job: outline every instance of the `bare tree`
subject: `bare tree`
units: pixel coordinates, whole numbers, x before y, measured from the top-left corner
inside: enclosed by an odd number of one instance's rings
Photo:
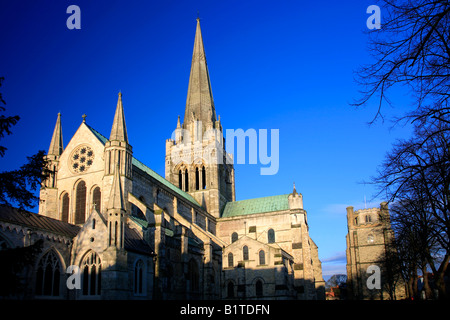
[[[435,283],[440,295],[445,295],[444,275],[449,262],[450,252],[450,150],[450,127],[447,122],[429,118],[425,123],[420,125],[416,124],[413,139],[399,141],[388,155],[377,175],[373,180],[379,187],[379,194],[383,194],[394,204],[391,211],[393,228],[406,246],[415,247],[413,251],[405,251],[405,256],[417,260],[411,265],[417,265],[426,275],[426,266],[430,268],[435,276]]]
[[[362,106],[367,104],[369,100],[376,99],[378,108],[375,116],[372,122],[379,118],[383,118],[382,108],[385,103],[391,104],[388,95],[389,89],[394,86],[406,86],[414,98],[414,104],[406,117],[412,121],[426,117],[433,117],[447,122],[450,110],[450,2],[446,0],[381,0],[380,4],[382,16],[381,30],[369,31],[369,49],[376,62],[362,67],[356,72],[356,81],[362,86],[361,97],[354,102],[353,106]]]

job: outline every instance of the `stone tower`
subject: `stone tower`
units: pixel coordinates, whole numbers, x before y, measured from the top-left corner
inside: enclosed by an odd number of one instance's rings
[[[347,207],[347,211],[348,233],[346,237],[347,247],[346,251],[347,261],[347,274],[348,292],[349,298],[358,299],[389,299],[388,290],[389,282],[387,277],[385,261],[386,255],[391,248],[392,241],[394,237],[390,222],[390,217],[387,202],[382,202],[379,208],[371,208],[354,211],[353,207]],[[373,274],[373,265],[380,270],[380,289],[368,287],[367,282],[368,278]],[[397,299],[403,297],[405,292],[401,281],[399,281],[396,290]]]
[[[211,214],[216,217],[220,217],[221,212],[227,202],[235,200],[234,169],[231,156],[226,153],[222,126],[220,120],[216,118],[216,114],[209,76],[199,19],[197,19],[197,23],[189,82],[184,118],[182,124],[178,116],[177,126],[171,138],[166,141],[166,153],[165,178],[184,191],[190,194]]]

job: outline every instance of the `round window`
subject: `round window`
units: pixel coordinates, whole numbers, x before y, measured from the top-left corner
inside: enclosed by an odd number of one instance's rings
[[[77,148],[73,151],[71,156],[69,160],[69,166],[73,173],[82,173],[88,170],[88,169],[93,163],[94,157],[94,153],[93,151],[90,147],[86,145],[82,145]]]

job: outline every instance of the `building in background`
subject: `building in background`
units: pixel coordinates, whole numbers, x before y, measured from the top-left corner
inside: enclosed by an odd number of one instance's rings
[[[395,291],[395,298],[400,299],[405,298],[405,287],[400,274],[391,274],[391,268],[388,261],[391,253],[395,252],[393,245],[394,234],[391,227],[388,205],[386,202],[382,202],[379,208],[362,209],[354,211],[353,207],[347,207],[347,217],[348,233],[346,236],[347,250],[346,248],[347,266],[347,297],[350,299],[365,299],[383,300],[390,299],[389,291]],[[379,286],[376,284],[379,279]]]

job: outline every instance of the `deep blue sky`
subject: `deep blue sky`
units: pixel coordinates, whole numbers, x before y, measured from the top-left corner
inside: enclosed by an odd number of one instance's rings
[[[377,122],[371,126],[367,124],[375,114],[375,105],[358,110],[348,104],[358,95],[359,88],[354,81],[354,71],[360,66],[371,61],[368,51],[367,7],[376,1],[235,1],[186,1],[41,1],[1,0],[0,5],[0,76],[6,77],[2,89],[8,115],[20,115],[21,119],[11,135],[0,142],[9,149],[0,164],[2,170],[14,169],[26,161],[26,157],[42,149],[48,149],[57,114],[61,111],[64,141],[66,146],[82,120],[82,114],[87,114],[87,123],[105,135],[109,135],[117,99],[117,92],[122,92],[130,142],[133,146],[134,156],[164,176],[165,140],[169,138],[176,125],[177,116],[184,113],[197,14],[199,12],[216,109],[225,129],[280,129],[280,169],[274,176],[260,176],[260,165],[236,165],[236,200],[290,193],[295,180],[297,191],[303,194],[311,236],[318,246],[325,279],[334,273],[345,273],[346,206],[351,205],[358,209],[364,208],[364,198],[366,194],[369,207],[376,206],[384,199],[372,199],[374,188],[358,183],[371,178],[394,140],[408,135],[408,128],[391,128],[390,123]],[[66,26],[67,6],[77,4],[81,10],[81,30],[69,30]],[[390,115],[398,114],[406,108],[408,99],[404,92],[391,92],[395,109],[386,109]]]

